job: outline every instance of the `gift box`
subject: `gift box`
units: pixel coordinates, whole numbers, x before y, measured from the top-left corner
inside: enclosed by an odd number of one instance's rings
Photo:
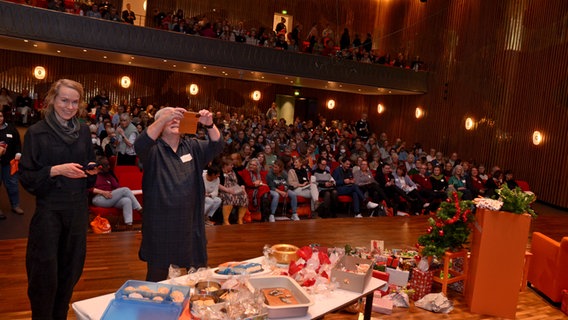
[[[414,294],[409,297],[413,300],[416,301],[420,299],[431,292],[433,279],[433,275],[431,271],[425,271],[427,272],[422,271],[415,267],[412,271],[412,275],[409,281],[409,287],[414,290]]]
[[[567,315],[568,315],[568,290],[562,290],[561,297],[561,311]]]
[[[370,279],[373,272],[373,268],[374,264],[373,261],[347,255],[342,257],[331,271],[331,277],[332,281],[337,281],[340,289],[342,289],[362,293]],[[367,268],[365,271],[362,269]]]
[[[373,270],[372,275],[373,277],[387,282],[384,286],[378,288],[374,293],[380,296],[384,296],[387,295],[390,291],[389,284],[388,286],[389,279],[389,275],[388,273],[377,270]]]
[[[373,277],[384,281],[389,282],[389,274],[385,272],[377,270],[373,270],[372,275]]]
[[[400,260],[398,257],[393,256],[389,256],[387,259],[387,261],[386,265],[388,268],[392,268],[396,269],[398,267]]]
[[[393,284],[399,286],[404,287],[408,284],[409,276],[410,271],[405,271],[397,269],[387,268],[386,269],[386,270],[389,275],[389,284]]]
[[[384,252],[384,240],[371,240],[371,251],[374,252],[380,253]]]
[[[391,299],[383,298],[375,296],[373,299],[372,312],[377,312],[383,314],[389,314],[389,316],[392,312],[393,306],[393,302]]]

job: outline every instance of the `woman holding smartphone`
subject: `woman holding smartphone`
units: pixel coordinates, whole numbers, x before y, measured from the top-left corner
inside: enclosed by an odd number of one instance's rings
[[[86,252],[86,237],[88,221],[88,189],[94,185],[97,169],[89,170],[89,165],[94,165],[95,157],[88,126],[80,123],[76,116],[80,108],[84,108],[83,104],[84,92],[82,85],[72,80],[62,79],[53,83],[45,99],[45,118],[29,128],[25,135],[23,151],[19,166],[20,179],[22,186],[36,198],[36,209],[30,223],[26,257],[26,265],[28,280],[28,295],[31,305],[32,319],[66,319],[73,290],[82,273]]]

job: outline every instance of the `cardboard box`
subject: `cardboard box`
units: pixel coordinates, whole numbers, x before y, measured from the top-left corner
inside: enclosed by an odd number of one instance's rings
[[[393,305],[393,301],[392,300],[387,298],[383,298],[375,296],[373,299],[372,311],[384,314],[392,314]]]
[[[409,276],[409,271],[403,271],[403,270],[388,268],[387,266],[386,271],[389,275],[389,283],[392,284],[399,286],[404,287],[408,284]]]
[[[373,261],[351,256],[343,256],[337,263],[331,272],[331,280],[339,283],[339,288],[342,289],[361,293],[363,292],[371,277],[373,272]],[[368,264],[368,270],[364,273],[358,273],[358,266],[363,266]]]

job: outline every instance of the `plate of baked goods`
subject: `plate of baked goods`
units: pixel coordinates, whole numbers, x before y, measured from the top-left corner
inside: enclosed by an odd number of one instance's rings
[[[265,268],[259,263],[243,261],[243,262],[232,261],[221,264],[216,268],[212,268],[212,273],[213,277],[221,279],[226,279],[232,276],[239,275],[248,275],[253,276],[266,275],[271,271]]]

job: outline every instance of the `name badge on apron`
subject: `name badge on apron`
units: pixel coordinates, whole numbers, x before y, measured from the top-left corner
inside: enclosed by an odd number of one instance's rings
[[[184,164],[185,163],[188,162],[192,160],[192,158],[191,154],[187,153],[189,154],[186,154],[180,157],[180,158]]]

